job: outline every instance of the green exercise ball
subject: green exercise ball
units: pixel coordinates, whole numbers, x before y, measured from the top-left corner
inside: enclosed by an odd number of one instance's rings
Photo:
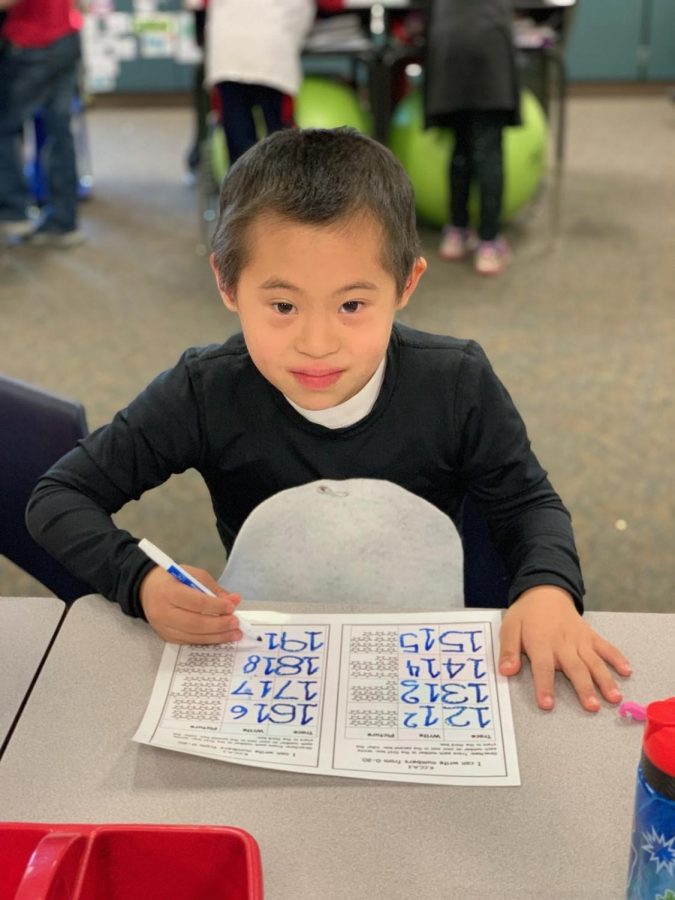
[[[369,115],[362,106],[355,91],[347,85],[326,78],[310,76],[304,79],[294,105],[294,116],[296,124],[302,128],[333,128],[345,125],[350,126],[366,134],[372,134],[372,123]],[[229,165],[227,150],[223,129],[215,126],[212,131],[210,146],[212,171],[215,178],[219,183],[222,179]],[[264,120],[256,108],[254,112],[258,134],[260,138],[265,135]]]
[[[211,163],[211,168],[214,180],[218,185],[222,181],[229,166],[229,157],[223,129],[218,122],[212,129],[209,140],[209,144]]]
[[[420,91],[414,91],[402,99],[395,109],[390,128],[388,142],[391,149],[407,170],[415,191],[417,212],[422,220],[440,227],[449,220],[449,194],[448,169],[454,141],[452,130],[439,128],[423,129],[423,103]],[[521,96],[521,126],[507,127],[504,132],[504,174],[503,219],[507,220],[532,199],[541,181],[546,163],[547,125],[544,112],[538,100],[530,91],[524,90]],[[471,219],[477,222],[479,206],[478,186],[472,185],[469,207]]]
[[[294,111],[295,121],[300,128],[334,128],[342,126],[350,126],[365,134],[372,134],[372,120],[361,104],[355,90],[347,85],[327,78],[309,76],[304,79],[295,102]]]

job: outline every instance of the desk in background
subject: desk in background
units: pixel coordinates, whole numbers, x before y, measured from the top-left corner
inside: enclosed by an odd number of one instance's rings
[[[353,81],[359,65],[365,66],[375,137],[386,144],[391,119],[396,103],[403,95],[406,68],[412,64],[424,66],[426,19],[431,0],[385,0],[377,4],[369,0],[346,0],[344,9],[331,16],[356,15],[360,17],[365,45],[350,47],[325,43],[321,51],[309,41],[304,54],[305,61],[310,60],[311,71],[320,71],[320,59],[342,58],[351,62]],[[513,0],[514,15],[531,17],[536,23],[549,25],[551,37],[540,42],[529,40],[523,42],[516,33],[515,42],[521,61],[521,78],[523,85],[535,93],[550,119],[552,98],[557,102],[555,145],[555,154],[558,164],[562,161],[564,152],[567,81],[565,64],[562,52],[576,0]],[[406,28],[406,22],[415,22],[413,30]]]
[[[38,598],[0,598],[0,751],[8,735],[50,643],[65,612],[65,603],[52,597]]]
[[[623,895],[631,826],[635,772],[640,752],[642,727],[620,718],[615,708],[605,707],[596,716],[582,711],[568,683],[559,677],[557,710],[547,714],[535,708],[528,669],[510,682],[522,783],[514,788],[444,787],[302,775],[230,764],[140,745],[131,741],[148,700],[164,644],[144,622],[125,617],[117,607],[94,595],[77,601],[71,608],[0,764],[0,809],[5,820],[230,824],[245,828],[258,840],[262,854],[267,900],[406,900],[410,897],[517,900],[545,897],[549,900],[614,900]],[[625,684],[626,698],[642,703],[672,694],[675,683],[675,615],[590,613],[587,619],[632,659],[636,673]]]

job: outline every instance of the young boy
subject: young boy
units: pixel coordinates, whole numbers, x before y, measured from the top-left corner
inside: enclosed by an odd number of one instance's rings
[[[467,491],[485,515],[514,580],[501,631],[500,671],[507,676],[519,672],[521,651],[530,657],[539,707],[552,709],[555,669],[565,671],[587,711],[599,709],[596,686],[609,703],[622,699],[606,663],[627,676],[631,668],[620,653],[588,627],[580,615],[583,586],[568,514],[531,451],[523,422],[480,348],[473,342],[422,333],[394,323],[396,311],[406,306],[427,265],[419,254],[412,189],[404,170],[385,147],[349,129],[278,132],[251,148],[230,170],[222,186],[220,218],[213,244],[212,265],[225,306],[240,317],[242,332],[222,345],[188,350],[174,368],[157,377],[133,403],[57,463],[38,484],[27,511],[32,535],[76,574],[133,616],[143,616],[164,639],[175,642],[214,643],[241,639],[235,612],[240,597],[223,590],[206,572],[192,570],[218,595],[213,599],[183,585],[149,561],[130,534],[116,528],[110,516],[131,499],[192,466],[201,473],[210,491],[220,536],[228,553],[248,513],[276,493],[320,479],[386,479],[426,500],[455,520]]]

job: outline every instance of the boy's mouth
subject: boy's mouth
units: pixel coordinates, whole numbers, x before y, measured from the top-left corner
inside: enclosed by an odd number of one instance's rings
[[[336,383],[343,373],[343,369],[327,369],[325,370],[291,370],[291,373],[298,382],[304,387],[312,389],[321,389],[329,387]]]

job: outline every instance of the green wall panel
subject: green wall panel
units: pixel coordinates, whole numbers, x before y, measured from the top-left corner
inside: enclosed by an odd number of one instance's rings
[[[632,80],[638,78],[638,63],[642,14],[642,0],[579,0],[572,23],[566,53],[566,62],[570,79],[598,81],[609,80]],[[664,0],[672,5],[675,0]]]
[[[643,0],[643,2],[651,2],[651,7],[648,12],[651,22],[649,44],[649,54],[647,68],[647,78],[655,80],[675,80],[675,0]]]

